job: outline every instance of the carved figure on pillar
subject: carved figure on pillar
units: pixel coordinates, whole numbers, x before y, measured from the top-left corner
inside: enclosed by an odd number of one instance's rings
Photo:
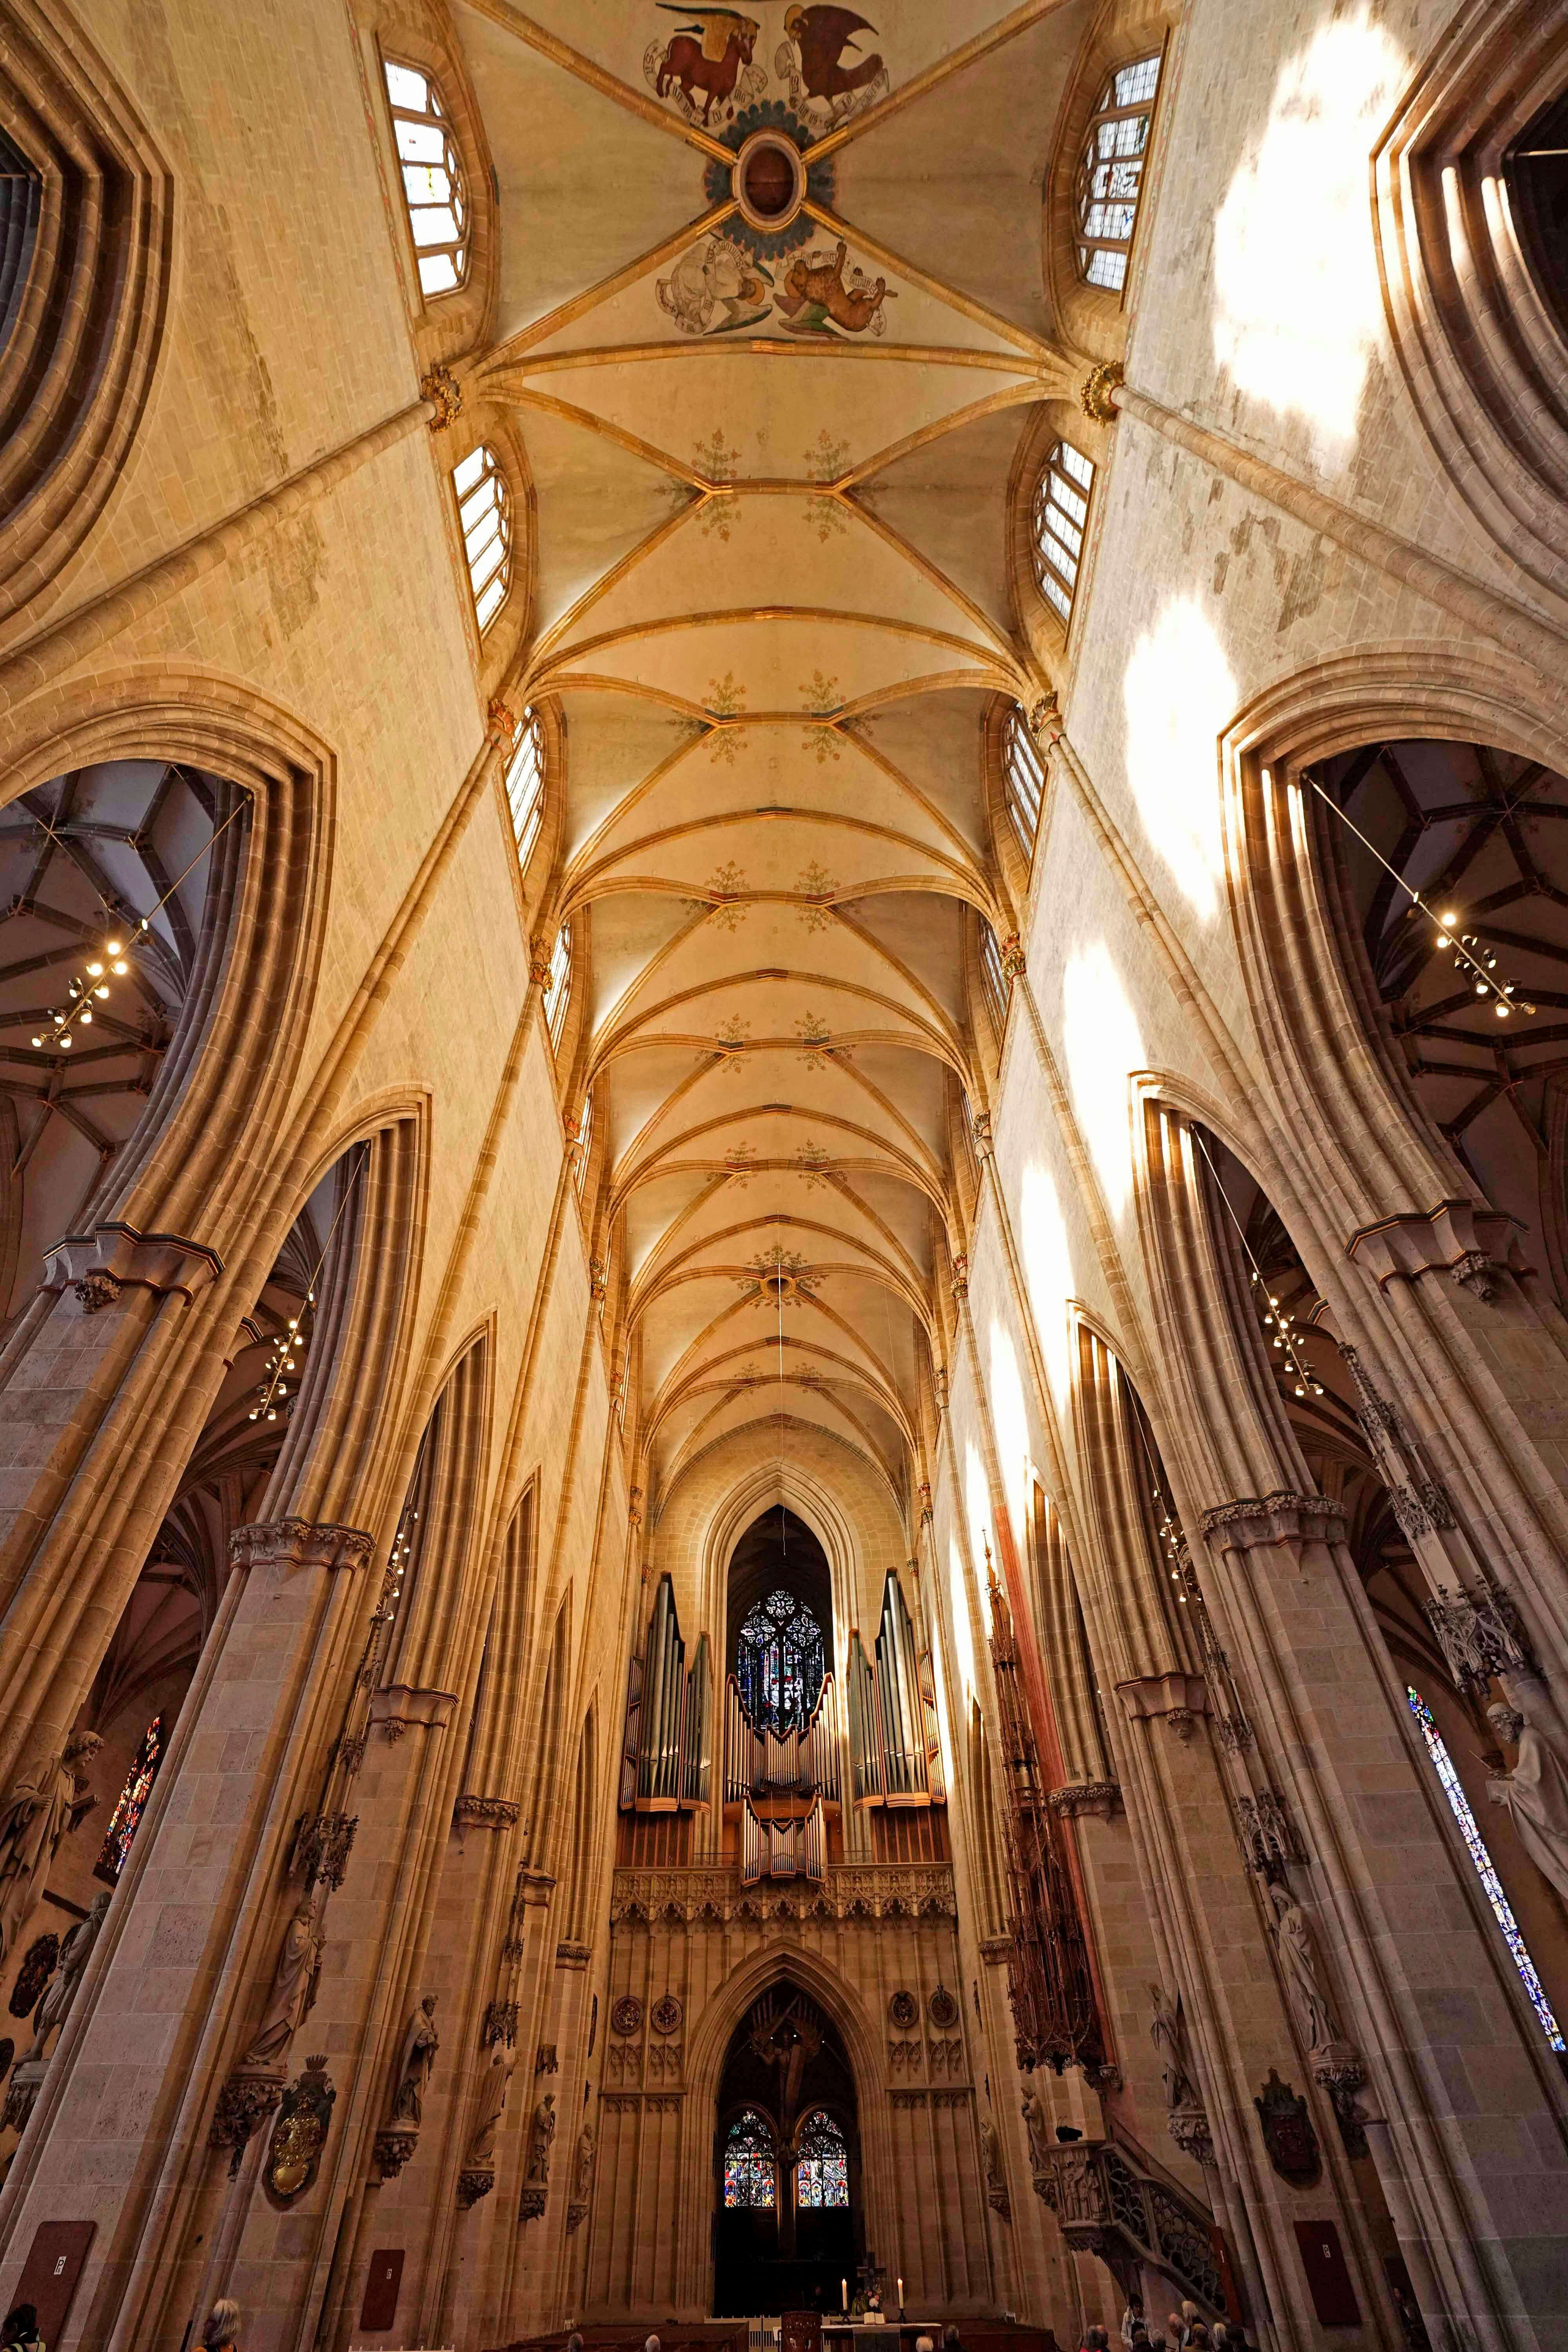
[[[1268,1888],[1273,1914],[1275,1942],[1288,2001],[1310,2053],[1326,2051],[1340,2041],[1339,2032],[1318,1972],[1317,1958],[1305,1916],[1287,1886],[1277,1882]]]
[[[301,1905],[289,1923],[279,1957],[266,2010],[257,2033],[238,2065],[241,2072],[284,2071],[293,2036],[313,2004],[318,1986],[322,1944],[310,1901]]]
[[[1160,2059],[1168,2107],[1173,2111],[1199,2105],[1179,1992],[1173,1999],[1161,1985],[1149,1986],[1153,2012],[1150,2032],[1152,2042]]]
[[[575,2158],[574,2185],[574,2202],[586,2205],[590,2195],[596,2151],[595,2137],[591,2124],[585,2120],[578,2139]]]
[[[34,2041],[20,2063],[26,2064],[42,2060],[50,2032],[66,2019],[95,1944],[111,1898],[108,1889],[97,1895],[87,1916],[68,1934],[60,1949],[58,1971],[40,2002],[36,2015]]]
[[[531,2126],[529,2157],[525,2179],[528,2185],[543,2190],[548,2186],[551,2148],[557,2126],[553,2094],[546,2093],[535,2107]]]
[[[1516,1744],[1518,1754],[1513,1771],[1489,1778],[1487,1790],[1491,1801],[1507,1807],[1527,1854],[1559,1894],[1568,1898],[1568,1770],[1548,1740],[1515,1706],[1495,1702],[1485,1710],[1501,1739]]]
[[[481,2077],[475,2122],[464,2164],[470,2168],[494,2169],[496,2134],[505,2108],[516,2060],[516,2051],[499,2041],[492,2046],[489,2063]]]
[[[1051,2155],[1050,2119],[1035,2084],[1031,2082],[1026,2084],[1022,2104],[1022,2111],[1028,2134],[1032,2168],[1037,2176],[1047,2169]]]
[[[980,2133],[988,2203],[1005,2219],[1010,2218],[1010,2203],[1003,2165],[999,2136],[993,2119],[987,2115],[981,2119]]]
[[[103,1743],[99,1734],[85,1732],[72,1735],[61,1754],[42,1759],[0,1803],[0,1962],[12,1953],[44,1893],[59,1843],[96,1802],[74,1768],[90,1761]]]
[[[439,2043],[433,2020],[437,1997],[427,1994],[413,2014],[406,2028],[400,2058],[398,2078],[392,2104],[392,2125],[417,2128],[421,2122],[423,2095],[427,2089]]]

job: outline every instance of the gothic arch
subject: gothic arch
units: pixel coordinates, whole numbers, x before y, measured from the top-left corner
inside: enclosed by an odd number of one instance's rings
[[[1563,504],[1568,497],[1568,339],[1535,281],[1513,213],[1505,173],[1509,148],[1568,78],[1568,11],[1533,0],[1499,0],[1499,5],[1462,11],[1415,75],[1372,157],[1373,211],[1392,341],[1414,407],[1450,484],[1501,550],[1562,601],[1568,593],[1568,558],[1563,554]]]
[[[26,611],[34,619],[58,592],[58,576],[85,540],[123,473],[159,364],[173,266],[174,174],[140,112],[62,0],[19,0],[11,13],[3,87],[7,131],[37,176],[37,227],[29,266],[0,362],[0,627]]]
[[[731,2035],[763,1993],[780,1980],[795,1984],[817,2001],[839,2034],[854,2072],[859,2105],[863,2200],[868,2243],[894,2243],[898,2207],[881,2046],[853,1989],[834,1967],[799,1948],[782,1952],[775,1947],[763,1949],[739,1964],[708,2000],[687,2044],[686,2133],[681,2155],[684,2179],[677,2271],[679,2305],[691,2309],[704,2308],[711,2259],[709,2242],[712,2128],[721,2071]]]

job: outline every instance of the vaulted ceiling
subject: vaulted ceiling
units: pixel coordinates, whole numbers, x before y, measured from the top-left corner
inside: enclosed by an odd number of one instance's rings
[[[557,699],[566,728],[564,831],[539,917],[578,921],[592,945],[586,1024],[567,1087],[608,1139],[607,1203],[655,1486],[715,1437],[754,1420],[818,1423],[873,1456],[900,1486],[915,1473],[918,1381],[930,1340],[936,1236],[957,1224],[950,1149],[956,1089],[987,1106],[970,1003],[975,915],[1003,934],[1013,927],[982,791],[983,723],[999,698],[1034,703],[1045,688],[1009,584],[1008,482],[1037,402],[1071,385],[1050,334],[1041,263],[1041,191],[1064,89],[1088,16],[1084,0],[998,10],[992,0],[879,0],[875,26],[842,8],[753,0],[750,12],[660,7],[655,0],[539,0],[527,18],[503,0],[457,0],[454,12],[496,165],[501,245],[498,340],[475,388],[505,404],[527,455],[534,496],[536,580],[525,693]]]

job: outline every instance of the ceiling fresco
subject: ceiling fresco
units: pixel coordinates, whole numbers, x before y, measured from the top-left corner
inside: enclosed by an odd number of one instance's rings
[[[973,1037],[970,978],[979,923],[1015,928],[982,793],[983,729],[998,698],[1034,705],[1049,688],[1016,612],[1005,560],[1008,479],[1041,398],[1074,395],[1079,369],[1051,340],[1040,258],[1041,183],[1086,13],[1084,0],[999,11],[979,0],[879,0],[873,18],[824,4],[693,9],[615,0],[457,0],[455,14],[493,153],[501,205],[500,334],[478,388],[506,406],[528,456],[534,497],[538,582],[524,691],[559,698],[567,740],[563,838],[536,916],[544,929],[571,919],[592,944],[586,1024],[565,1089],[607,1139],[610,1247],[630,1286],[630,1355],[657,1490],[716,1437],[749,1423],[815,1422],[869,1456],[905,1491],[920,1475],[918,1386],[931,1366],[931,1287],[940,1234],[959,1247],[951,1146],[963,1099],[984,1111],[989,1085]]]

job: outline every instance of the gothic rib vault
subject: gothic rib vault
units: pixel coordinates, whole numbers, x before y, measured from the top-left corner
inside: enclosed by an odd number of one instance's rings
[[[626,1266],[628,1375],[640,1381],[654,1493],[706,1444],[761,1416],[820,1423],[911,1486],[937,1234],[960,1246],[950,1141],[959,1096],[983,1117],[993,1080],[976,1063],[966,1007],[983,925],[1003,941],[1017,924],[993,848],[983,784],[984,716],[999,694],[1037,709],[1050,685],[1019,624],[1006,533],[1009,476],[1044,392],[1068,392],[1072,371],[1046,336],[1038,241],[1039,182],[1084,9],[921,4],[884,12],[845,64],[879,54],[895,100],[871,114],[810,97],[767,10],[750,73],[765,87],[716,131],[650,96],[643,56],[662,26],[627,9],[541,8],[531,27],[500,1],[457,14],[501,187],[498,341],[471,384],[510,412],[531,472],[538,575],[525,692],[558,698],[567,733],[564,836],[537,942],[568,921],[589,990],[566,1092],[570,1116],[589,1096],[610,1140],[605,1247]],[[736,157],[769,133],[808,143],[800,210],[761,226]]]

